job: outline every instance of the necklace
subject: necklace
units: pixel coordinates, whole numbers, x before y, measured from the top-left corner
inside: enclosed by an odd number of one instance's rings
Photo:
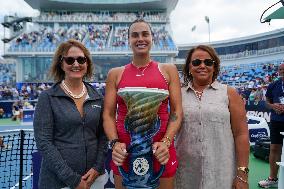
[[[77,95],[75,94],[69,89],[64,80],[62,80],[62,84],[63,88],[67,91],[68,95],[72,96],[71,97],[75,99],[79,99],[83,97],[86,92],[86,89],[84,83],[83,85],[81,93]]]
[[[200,102],[201,100],[201,99],[204,89],[210,86],[210,84],[206,86],[201,92],[194,89],[193,84],[192,87],[193,92],[194,90],[195,95]]]
[[[201,91],[201,92],[193,89],[194,92],[196,97],[197,97],[200,102],[201,100],[201,96],[202,98],[203,91]]]
[[[149,63],[144,67],[138,67],[135,65],[134,65],[133,61],[132,64],[139,72],[135,75],[138,77],[144,76],[144,73],[147,68],[148,68],[151,62],[150,60],[150,63]]]

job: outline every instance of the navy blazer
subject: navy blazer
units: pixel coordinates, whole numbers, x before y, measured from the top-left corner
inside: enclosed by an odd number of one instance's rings
[[[67,186],[72,188],[76,188],[80,182],[82,176],[91,168],[93,168],[103,175],[104,172],[104,162],[107,150],[107,139],[104,133],[102,121],[103,103],[103,96],[89,84],[84,83],[87,89],[89,98],[86,99],[83,105],[84,114],[82,118],[73,99],[66,94],[60,86],[60,83],[57,83],[49,89],[42,92],[36,106],[33,125],[34,125],[34,133],[37,147],[42,156],[42,161],[39,182],[39,189],[59,189]]]

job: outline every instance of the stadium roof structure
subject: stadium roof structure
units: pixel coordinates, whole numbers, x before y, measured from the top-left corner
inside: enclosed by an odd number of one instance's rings
[[[265,18],[266,21],[270,21],[272,19],[284,19],[284,7],[281,7],[275,11]]]
[[[63,10],[80,11],[84,10],[85,11],[108,10],[126,10],[124,11],[133,10],[146,10],[144,9],[151,10],[166,10],[167,13],[170,13],[176,6],[178,0],[25,0],[32,8],[40,10]]]
[[[275,3],[269,7],[265,10],[263,12],[260,18],[260,22],[263,23],[269,22],[273,19],[284,19],[284,0],[279,0],[279,1]],[[283,7],[278,8],[277,10],[273,12],[268,16],[263,19],[264,14],[273,7],[278,4],[280,4],[281,2],[282,6]]]

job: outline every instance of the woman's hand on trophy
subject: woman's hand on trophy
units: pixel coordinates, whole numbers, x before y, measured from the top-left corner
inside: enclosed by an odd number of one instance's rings
[[[127,151],[126,150],[126,144],[124,143],[116,142],[114,146],[113,145],[112,154],[112,159],[115,164],[115,165],[120,166],[122,166],[123,162],[124,162],[128,155]]]
[[[160,164],[164,165],[168,162],[170,157],[169,150],[167,146],[164,142],[155,142],[152,147],[153,149],[153,153],[156,158],[160,163]]]

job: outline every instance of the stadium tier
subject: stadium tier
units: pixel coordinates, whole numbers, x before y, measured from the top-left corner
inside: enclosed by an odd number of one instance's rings
[[[197,44],[181,45],[176,45],[172,38],[169,20],[169,15],[176,5],[177,1],[164,0],[164,1],[147,0],[133,1],[91,1],[75,3],[77,1],[60,1],[55,4],[51,1],[42,1],[26,0],[32,7],[40,10],[40,15],[33,18],[14,18],[10,17],[2,23],[13,36],[10,36],[10,41],[5,44],[4,58],[16,60],[16,64],[10,65],[7,74],[0,76],[0,82],[4,84],[28,82],[50,82],[48,76],[48,72],[52,59],[53,54],[57,46],[63,41],[73,38],[83,42],[91,52],[95,66],[94,81],[103,82],[110,68],[127,64],[131,58],[131,52],[128,45],[128,25],[134,20],[138,18],[143,18],[150,22],[154,34],[153,41],[152,54],[154,59],[163,63],[174,62],[180,67],[179,64],[183,63],[189,48]],[[255,75],[253,71],[246,70],[246,68],[253,69],[257,67],[261,67],[265,64],[278,64],[282,59],[282,54],[284,50],[284,29],[274,31],[241,38],[215,42],[211,44],[216,50],[220,56],[222,64],[223,70],[234,70],[227,75],[222,73],[219,79],[231,85],[239,85],[258,77],[264,76],[267,74],[259,72]],[[231,69],[225,67],[234,65],[241,68],[239,70]],[[14,31],[14,24],[21,25]],[[245,72],[241,77],[239,73]],[[2,66],[5,73],[5,66]]]
[[[110,68],[124,65],[130,62],[132,53],[128,44],[128,27],[131,22],[138,18],[142,18],[149,22],[154,33],[152,52],[153,59],[162,63],[173,62],[174,58],[178,53],[176,45],[172,38],[169,17],[170,12],[176,7],[177,0],[140,0],[130,1],[126,0],[122,1],[101,1],[97,0],[91,1],[71,1],[67,0],[57,1],[43,1],[25,0],[32,7],[40,10],[40,15],[33,18],[31,23],[27,23],[27,19],[21,19],[18,23],[19,18],[14,18],[9,17],[3,24],[13,36],[9,36],[6,40],[4,58],[11,58],[16,60],[16,82],[46,82],[51,80],[48,77],[48,71],[51,64],[53,54],[59,44],[71,38],[81,41],[91,52],[95,66],[94,81],[104,81]],[[14,22],[21,26],[15,33],[11,23]]]
[[[214,47],[219,56],[221,60],[221,67],[220,74],[218,79],[222,82],[236,87],[244,87],[257,88],[257,85],[266,85],[274,79],[277,78],[277,66],[282,62],[284,58],[283,54],[284,50],[284,29],[278,29],[278,30],[245,37],[221,41],[213,42],[210,45]],[[183,44],[178,46],[179,52],[176,60],[179,70],[181,70],[188,52],[190,48],[191,48],[199,44]],[[255,84],[249,86],[253,81]],[[257,82],[261,79],[261,83]]]
[[[213,42],[210,45],[214,47],[216,51],[219,55],[222,61],[222,66],[233,65],[262,62],[268,60],[282,59],[284,57],[282,56],[284,49],[284,28],[278,29],[273,31],[250,36],[221,41]],[[178,59],[184,59],[189,49],[194,46],[199,44],[182,44],[178,46],[179,50]]]

